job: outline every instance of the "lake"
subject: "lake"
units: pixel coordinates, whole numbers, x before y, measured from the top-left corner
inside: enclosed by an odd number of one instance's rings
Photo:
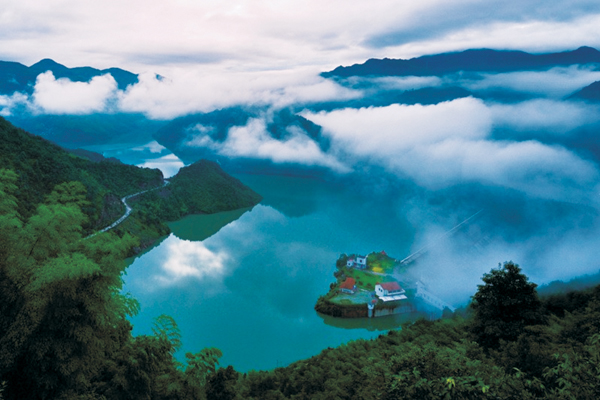
[[[321,350],[360,338],[372,338],[400,324],[400,319],[389,317],[367,320],[340,320],[318,315],[313,308],[318,296],[327,292],[335,269],[335,262],[341,253],[365,253],[384,250],[395,258],[409,254],[415,228],[408,223],[401,212],[400,197],[391,190],[376,196],[345,183],[334,183],[315,179],[281,176],[235,175],[263,196],[263,202],[251,209],[208,215],[189,216],[170,225],[173,233],[157,246],[135,259],[128,269],[125,288],[141,303],[141,312],[132,319],[135,335],[151,333],[153,319],[164,313],[175,318],[181,331],[183,346],[177,355],[182,361],[184,352],[196,352],[205,347],[217,347],[223,351],[221,366],[231,365],[239,371],[270,369],[318,354]]]

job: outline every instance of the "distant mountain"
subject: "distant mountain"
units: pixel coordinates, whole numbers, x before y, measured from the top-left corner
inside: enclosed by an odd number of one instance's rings
[[[571,95],[567,99],[577,99],[595,102],[600,102],[600,81],[596,81]]]
[[[43,137],[62,146],[71,148],[83,146],[113,143],[135,143],[144,144],[152,140],[152,134],[166,123],[162,121],[150,120],[142,114],[116,113],[118,114],[99,113],[87,115],[31,115],[27,113],[19,113],[6,117],[13,124],[29,132]]]
[[[545,70],[553,67],[580,64],[600,64],[600,51],[590,47],[581,47],[576,50],[556,53],[532,54],[521,51],[478,49],[424,56],[407,60],[401,59],[370,59],[362,64],[357,64],[347,67],[340,66],[331,71],[320,74],[326,78],[358,76],[442,76],[462,71],[467,72],[489,72],[493,73],[529,70]]]
[[[0,94],[10,94],[17,92],[32,93],[35,82],[38,75],[48,71],[52,72],[56,79],[65,78],[75,82],[89,82],[93,77],[109,74],[116,80],[119,89],[123,90],[128,86],[138,82],[138,75],[122,69],[116,68],[112,68],[101,70],[90,67],[83,67],[69,68],[50,59],[44,59],[29,67],[17,62],[0,61]]]

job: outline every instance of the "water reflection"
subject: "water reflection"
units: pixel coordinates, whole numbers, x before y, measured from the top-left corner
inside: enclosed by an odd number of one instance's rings
[[[365,329],[369,331],[384,331],[399,328],[403,323],[415,321],[419,319],[427,318],[427,314],[416,312],[410,313],[371,318],[338,318],[318,313],[317,313],[320,318],[322,318],[324,323],[337,328],[348,329]]]
[[[337,258],[341,252],[365,252],[379,249],[411,245],[399,241],[406,233],[406,222],[391,217],[392,213],[379,217],[384,210],[379,205],[377,215],[373,214],[373,205],[362,199],[349,199],[341,192],[315,181],[313,190],[306,190],[312,198],[309,214],[299,203],[289,203],[290,216],[270,206],[260,204],[230,223],[224,215],[222,220],[229,222],[216,233],[201,241],[182,240],[173,234],[160,245],[135,260],[128,270],[127,288],[140,302],[143,311],[133,319],[135,334],[151,333],[152,318],[164,313],[175,317],[183,336],[181,359],[186,351],[198,351],[204,347],[215,346],[223,351],[222,365],[232,364],[237,370],[268,369],[318,354],[324,348],[333,347],[354,339],[375,337],[383,330],[393,328],[392,319],[378,319],[369,326],[341,329],[332,322],[316,315],[314,308],[317,297],[328,290]],[[198,237],[204,237],[202,218],[185,221],[175,232],[183,238],[193,238],[195,228],[199,229]],[[297,186],[298,180],[290,179],[276,183],[278,191],[286,191],[288,186]],[[269,200],[270,196],[255,185],[255,189]],[[262,186],[268,186],[271,177],[263,177]]]
[[[172,222],[168,224],[174,235],[183,240],[202,241],[215,234],[225,226],[239,219],[242,215],[251,210],[251,208],[245,208],[236,210],[210,214],[201,214],[188,216],[178,221]]]

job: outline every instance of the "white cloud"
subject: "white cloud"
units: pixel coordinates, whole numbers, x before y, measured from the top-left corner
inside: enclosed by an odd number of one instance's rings
[[[545,145],[534,141],[517,142],[505,141],[493,141],[489,139],[494,114],[479,100],[466,98],[429,106],[413,106],[393,105],[388,107],[338,110],[316,114],[304,113],[305,117],[323,126],[325,133],[332,138],[332,147],[348,154],[349,158],[367,159],[392,171],[409,177],[424,188],[439,189],[465,182],[480,182],[486,185],[502,186],[519,190],[534,196],[571,201],[587,201],[588,190],[597,186],[598,172],[595,166],[562,147]]]
[[[222,276],[225,272],[225,264],[230,257],[223,251],[214,251],[210,249],[202,242],[196,242],[181,240],[171,237],[167,241],[165,252],[168,256],[163,262],[160,275],[153,276],[155,280],[158,284],[168,286],[192,279],[197,279],[214,278]]]
[[[180,169],[185,165],[178,157],[173,154],[169,154],[159,158],[149,159],[142,163],[136,166],[147,168],[155,168],[161,170],[165,178],[169,178],[177,174]]]
[[[357,109],[345,109],[328,112],[312,113],[304,112],[303,116],[321,126],[336,144],[356,155],[377,157],[382,156],[387,159],[394,159],[404,152],[420,145],[438,142],[450,138],[462,138],[475,139],[484,138],[490,130],[492,121],[490,112],[482,101],[470,97],[433,105],[400,105],[396,104],[385,107],[373,107]]]
[[[120,108],[126,112],[143,112],[153,118],[166,119],[196,112],[207,112],[236,105],[273,106],[278,108],[298,103],[348,99],[360,96],[360,92],[353,91],[320,77],[313,69],[301,71],[241,72],[232,72],[228,74],[210,74],[205,71],[187,71],[181,70],[173,71],[173,79],[159,79],[153,74],[142,74],[139,83],[128,88],[125,92],[120,94]]]
[[[222,155],[230,157],[243,157],[270,160],[276,163],[297,163],[302,165],[327,167],[339,172],[348,172],[348,168],[337,160],[334,156],[324,153],[314,141],[298,128],[293,126],[288,129],[288,136],[282,140],[278,140],[270,136],[266,129],[266,123],[264,118],[253,118],[244,126],[235,126],[229,129],[226,140],[222,142],[213,141],[207,134],[208,130],[205,126],[196,127],[196,135],[186,144],[198,147],[207,147]]]
[[[507,89],[519,92],[529,93],[557,98],[561,98],[570,94],[596,81],[600,80],[600,71],[584,68],[577,66],[571,66],[569,67],[559,67],[551,69],[547,71],[526,71],[495,74],[484,74],[484,79],[480,80],[464,82],[464,86],[468,89],[473,90],[498,89]]]
[[[515,130],[533,130],[542,131],[550,133],[563,133],[571,129],[590,123],[598,121],[600,118],[599,107],[581,103],[549,100],[547,99],[537,99],[514,104],[494,104],[489,107],[493,117],[495,125],[511,128]]]
[[[428,87],[434,87],[439,86],[444,82],[441,78],[433,76],[427,76],[421,77],[415,76],[395,77],[397,76],[371,77],[353,76],[346,79],[348,85],[360,87],[365,86],[374,86],[381,90],[413,90]]]
[[[113,77],[109,74],[95,77],[88,82],[73,82],[64,78],[56,80],[52,72],[48,71],[37,77],[32,98],[33,106],[40,109],[42,113],[51,114],[88,114],[107,110],[107,102],[114,97],[117,90],[117,84]]]
[[[28,96],[22,93],[16,92],[9,96],[5,95],[0,95],[0,116],[6,117],[10,116],[15,108],[22,106],[28,107]]]
[[[136,151],[145,151],[147,150],[152,153],[160,153],[168,149],[155,141],[152,141],[144,145],[132,148],[131,150]]]
[[[426,146],[418,146],[393,160],[387,160],[391,167],[406,174],[425,187],[434,188],[448,187],[458,183],[473,181],[485,184],[516,189],[535,197],[578,202],[597,201],[587,198],[590,189],[598,186],[598,172],[593,163],[581,159],[570,151],[557,146],[548,146],[535,141],[519,142],[507,142],[482,140],[470,141],[459,139],[450,139]]]

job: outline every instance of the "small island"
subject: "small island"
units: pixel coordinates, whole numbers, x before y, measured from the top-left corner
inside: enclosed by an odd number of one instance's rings
[[[368,318],[399,314],[417,313],[431,319],[436,319],[455,311],[454,307],[439,298],[428,290],[424,284],[409,271],[409,265],[413,261],[410,257],[404,260],[397,260],[387,255],[385,251],[371,253],[367,255],[352,254],[348,255],[343,254],[337,259],[334,275],[336,282],[330,284],[330,289],[327,294],[319,297],[315,306],[317,312],[335,317],[348,318]]]

